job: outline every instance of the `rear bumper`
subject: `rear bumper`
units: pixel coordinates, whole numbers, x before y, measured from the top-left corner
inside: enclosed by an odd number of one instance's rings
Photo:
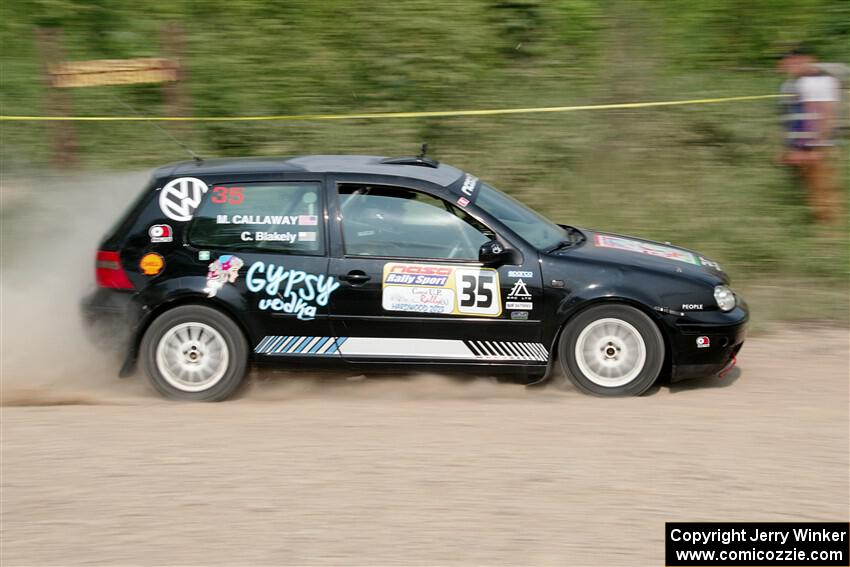
[[[112,347],[126,347],[128,341],[136,324],[137,318],[137,310],[133,301],[134,293],[116,290],[98,288],[83,299],[80,305],[83,317],[90,339],[97,344]]]

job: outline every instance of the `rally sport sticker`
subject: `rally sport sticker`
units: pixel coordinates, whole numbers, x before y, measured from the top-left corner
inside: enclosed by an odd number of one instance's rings
[[[423,264],[386,263],[383,270],[382,309],[389,311],[494,317],[500,316],[502,312],[498,271],[492,269]]]

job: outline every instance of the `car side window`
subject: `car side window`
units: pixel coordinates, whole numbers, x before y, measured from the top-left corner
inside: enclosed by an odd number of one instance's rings
[[[410,189],[398,187],[356,184],[342,184],[338,187],[342,217],[342,228],[346,255],[415,258],[477,260],[479,247],[493,237],[491,233],[471,217],[461,213],[450,204],[438,198]]]
[[[324,254],[324,221],[322,212],[321,187],[318,182],[275,182],[271,183],[240,183],[216,185],[209,190],[194,217],[188,233],[188,242],[196,247],[207,248],[300,254]]]

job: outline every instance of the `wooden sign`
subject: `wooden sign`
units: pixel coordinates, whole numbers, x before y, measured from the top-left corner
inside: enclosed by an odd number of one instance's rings
[[[45,92],[44,102],[46,115],[60,117],[73,116],[73,98],[69,88],[133,84],[140,83],[159,83],[167,116],[187,116],[191,114],[187,78],[187,69],[181,65],[185,51],[184,33],[180,24],[170,23],[160,26],[160,52],[164,57],[78,61],[67,61],[65,56],[63,30],[59,27],[36,27],[34,31],[37,49],[42,63]],[[58,120],[49,122],[48,132],[53,146],[52,159],[54,166],[61,169],[75,168],[79,162],[75,123],[67,120]],[[179,129],[188,137],[191,125],[187,123],[173,124],[170,129]]]
[[[69,88],[142,83],[160,83],[177,81],[179,77],[179,66],[174,60],[163,58],[138,58],[134,59],[108,60],[98,60],[67,62],[49,66],[49,70],[51,85],[58,88]]]

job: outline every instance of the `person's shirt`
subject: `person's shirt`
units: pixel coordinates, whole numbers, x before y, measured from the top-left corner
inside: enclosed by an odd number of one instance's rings
[[[817,139],[818,121],[821,117],[811,111],[810,103],[826,103],[837,104],[840,100],[839,83],[834,77],[825,74],[807,75],[783,83],[781,93],[791,95],[786,104],[785,118],[786,138],[786,145],[795,148],[806,148],[811,147]]]

